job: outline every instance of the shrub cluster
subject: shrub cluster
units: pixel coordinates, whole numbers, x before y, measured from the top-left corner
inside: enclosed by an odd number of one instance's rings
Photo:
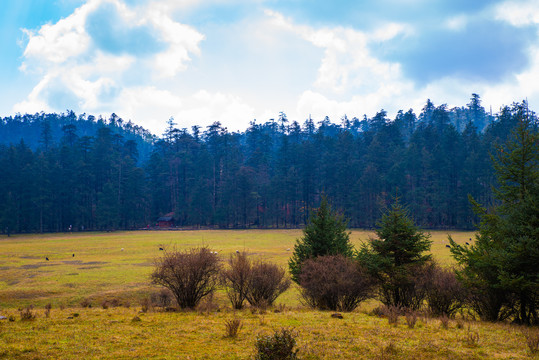
[[[279,295],[290,287],[291,281],[287,276],[285,270],[274,264],[262,262],[252,262],[244,252],[231,256],[228,267],[223,269],[217,254],[204,247],[187,251],[165,251],[162,257],[155,260],[155,267],[151,277],[154,284],[162,285],[167,289],[156,295],[152,296],[151,302],[165,308],[170,302],[170,293],[175,298],[180,308],[195,308],[203,298],[212,295],[219,284],[224,285],[232,305],[235,309],[241,309],[246,299],[252,306],[260,307],[271,306]]]
[[[239,309],[243,308],[245,300],[251,305],[257,307],[271,306],[279,295],[288,289],[291,283],[286,274],[285,270],[274,264],[262,262],[257,262],[253,263],[248,257],[245,251],[231,255],[229,262],[229,267],[222,271],[222,281],[227,290],[227,294],[234,308]]]
[[[218,284],[218,277],[221,267],[217,254],[205,247],[197,249],[192,249],[188,251],[165,250],[163,256],[155,260],[155,266],[151,278],[154,284],[162,285],[170,290],[175,298],[180,308],[195,308],[202,298],[212,293],[216,288]]]
[[[312,307],[324,310],[345,311],[352,311],[364,300],[372,296],[375,283],[373,278],[355,261],[342,255],[328,255],[306,260],[302,265],[302,270],[299,277],[299,283],[301,287],[301,294],[303,299],[306,304]]]
[[[297,333],[290,329],[283,328],[278,331],[274,332],[274,334],[265,336],[258,336],[255,345],[257,353],[255,357],[256,360],[290,360],[297,359],[297,348],[295,351]]]

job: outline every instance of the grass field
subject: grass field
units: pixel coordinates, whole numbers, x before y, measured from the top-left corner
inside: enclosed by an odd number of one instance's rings
[[[16,321],[0,320],[0,358],[19,359],[125,358],[158,359],[243,359],[253,357],[256,335],[269,333],[281,327],[293,327],[298,333],[299,356],[304,359],[503,359],[524,359],[538,357],[530,353],[524,336],[518,327],[502,324],[489,324],[468,320],[450,321],[448,329],[443,328],[439,319],[420,318],[414,329],[408,328],[402,316],[397,326],[389,326],[387,319],[367,314],[376,304],[370,302],[340,319],[331,318],[330,313],[310,310],[301,307],[296,289],[291,289],[277,299],[278,313],[271,309],[264,313],[247,310],[233,313],[222,292],[217,294],[212,305],[196,312],[167,313],[159,311],[141,312],[140,300],[157,289],[148,282],[154,258],[160,255],[159,246],[190,248],[206,245],[219,252],[223,260],[237,250],[246,249],[253,257],[270,261],[285,266],[301,230],[248,231],[156,231],[30,235],[0,237],[0,314]],[[432,253],[440,263],[451,265],[446,232],[432,232]],[[238,338],[225,338],[225,322],[233,318],[241,319],[243,326]],[[19,309],[33,304],[36,317],[33,321],[22,321]],[[373,234],[365,231],[352,231],[352,241],[357,246]],[[474,233],[452,232],[453,238],[460,243],[466,242]],[[100,306],[104,300],[116,300],[125,306],[105,309]],[[93,308],[81,308],[82,299],[92,304]],[[47,303],[53,305],[48,317],[44,308]],[[132,321],[137,315],[142,321]]]

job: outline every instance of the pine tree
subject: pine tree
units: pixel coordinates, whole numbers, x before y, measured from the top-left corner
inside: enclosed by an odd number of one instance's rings
[[[348,257],[352,257],[354,250],[349,238],[350,233],[347,230],[347,223],[343,216],[334,211],[331,207],[326,196],[323,196],[319,208],[311,214],[310,221],[303,231],[304,236],[296,241],[293,254],[289,262],[289,267],[292,278],[295,282],[298,282],[302,264],[305,260],[326,255],[336,255],[340,254]]]
[[[512,316],[514,321],[527,324],[539,324],[539,271],[537,265],[539,261],[539,135],[536,124],[529,118],[526,104],[522,104],[515,113],[519,123],[510,140],[502,147],[498,147],[496,156],[492,157],[493,165],[496,172],[498,187],[493,190],[499,205],[489,211],[471,198],[474,209],[481,219],[475,244],[470,247],[459,246],[451,240],[453,256],[462,267],[459,277],[477,295],[476,309],[485,320],[502,320],[507,316]]]
[[[380,281],[380,299],[385,305],[409,308],[419,308],[422,298],[416,290],[415,277],[427,262],[431,259],[431,255],[423,254],[430,250],[431,242],[430,235],[426,234],[415,225],[406,208],[400,204],[397,197],[395,203],[382,216],[377,225],[376,238],[372,238],[368,244],[364,244],[359,253],[359,261]]]

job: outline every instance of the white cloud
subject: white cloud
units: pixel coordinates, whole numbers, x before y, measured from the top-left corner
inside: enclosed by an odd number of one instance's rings
[[[133,97],[133,93],[143,88],[151,76],[169,79],[186,70],[192,54],[200,55],[199,43],[204,39],[203,35],[191,27],[176,22],[167,14],[152,6],[130,8],[120,0],[89,0],[70,15],[54,24],[46,24],[36,31],[25,30],[28,38],[21,70],[38,75],[40,79],[26,99],[14,106],[14,111],[21,112],[48,111],[63,111],[67,108],[80,112],[98,113],[111,112],[123,108],[130,109],[125,103],[125,95]],[[112,53],[100,47],[87,31],[87,19],[101,7],[106,5],[112,5],[117,9],[125,26],[130,26],[135,29],[141,26],[152,26],[157,40],[165,46],[146,57],[138,57],[125,52],[121,53]],[[137,98],[139,108],[153,105],[155,99],[141,96]]]
[[[232,131],[245,129],[254,116],[254,109],[245,103],[237,96],[221,93],[214,93],[204,90],[200,90],[192,95],[183,97],[178,96],[167,90],[159,89],[152,86],[125,89],[120,95],[123,101],[116,113],[127,119],[145,118],[145,127],[152,129],[161,129],[155,134],[161,134],[170,116],[174,117],[179,128],[190,128],[195,125],[205,127],[217,121],[228,127]],[[228,126],[232,119],[236,119],[232,126]]]
[[[518,1],[512,0],[501,3],[494,8],[494,14],[495,18],[509,22],[512,26],[524,26],[532,24],[539,24],[539,3],[534,0],[528,0]]]
[[[403,24],[389,23],[375,29],[371,32],[364,32],[348,28],[341,27],[316,29],[306,26],[296,25],[279,13],[267,11],[267,15],[272,17],[276,23],[324,50],[317,76],[312,88],[304,91],[300,96],[296,110],[299,115],[310,114],[314,117],[321,118],[327,114],[334,122],[345,114],[352,116],[359,116],[366,113],[371,114],[376,112],[383,108],[396,111],[401,101],[409,101],[408,96],[413,89],[413,83],[405,78],[398,63],[385,62],[378,59],[371,54],[368,46],[374,42],[381,42],[389,40],[399,35],[406,36],[413,32],[412,28]]]

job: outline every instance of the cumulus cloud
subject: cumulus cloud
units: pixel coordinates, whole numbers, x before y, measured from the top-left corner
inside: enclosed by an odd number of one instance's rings
[[[230,130],[244,130],[255,117],[262,122],[284,110],[291,120],[301,120],[311,115],[316,120],[328,115],[334,122],[344,115],[353,116],[372,115],[383,108],[392,116],[400,109],[420,111],[427,98],[450,106],[466,104],[472,92],[482,95],[485,106],[505,104],[527,97],[539,100],[539,49],[539,9],[533,0],[511,1],[463,0],[443,1],[434,6],[427,0],[351,2],[337,6],[324,1],[238,0],[88,0],[68,17],[34,30],[25,30],[28,38],[20,70],[37,79],[35,88],[14,109],[19,112],[74,110],[80,112],[103,114],[114,112],[159,134],[163,131],[167,119],[172,115],[180,127],[203,126],[219,121]]]
[[[192,55],[200,55],[199,43],[205,38],[202,34],[193,28],[174,21],[158,7],[145,7],[141,5],[131,8],[120,0],[89,0],[70,15],[54,24],[46,24],[36,31],[25,30],[28,38],[21,70],[38,76],[40,80],[25,100],[15,105],[14,110],[19,112],[42,111],[62,111],[66,109],[73,109],[80,112],[108,112],[124,107],[122,95],[131,94],[133,90],[145,85],[149,78],[172,78],[187,68]],[[140,103],[144,103],[144,98],[139,98]]]

